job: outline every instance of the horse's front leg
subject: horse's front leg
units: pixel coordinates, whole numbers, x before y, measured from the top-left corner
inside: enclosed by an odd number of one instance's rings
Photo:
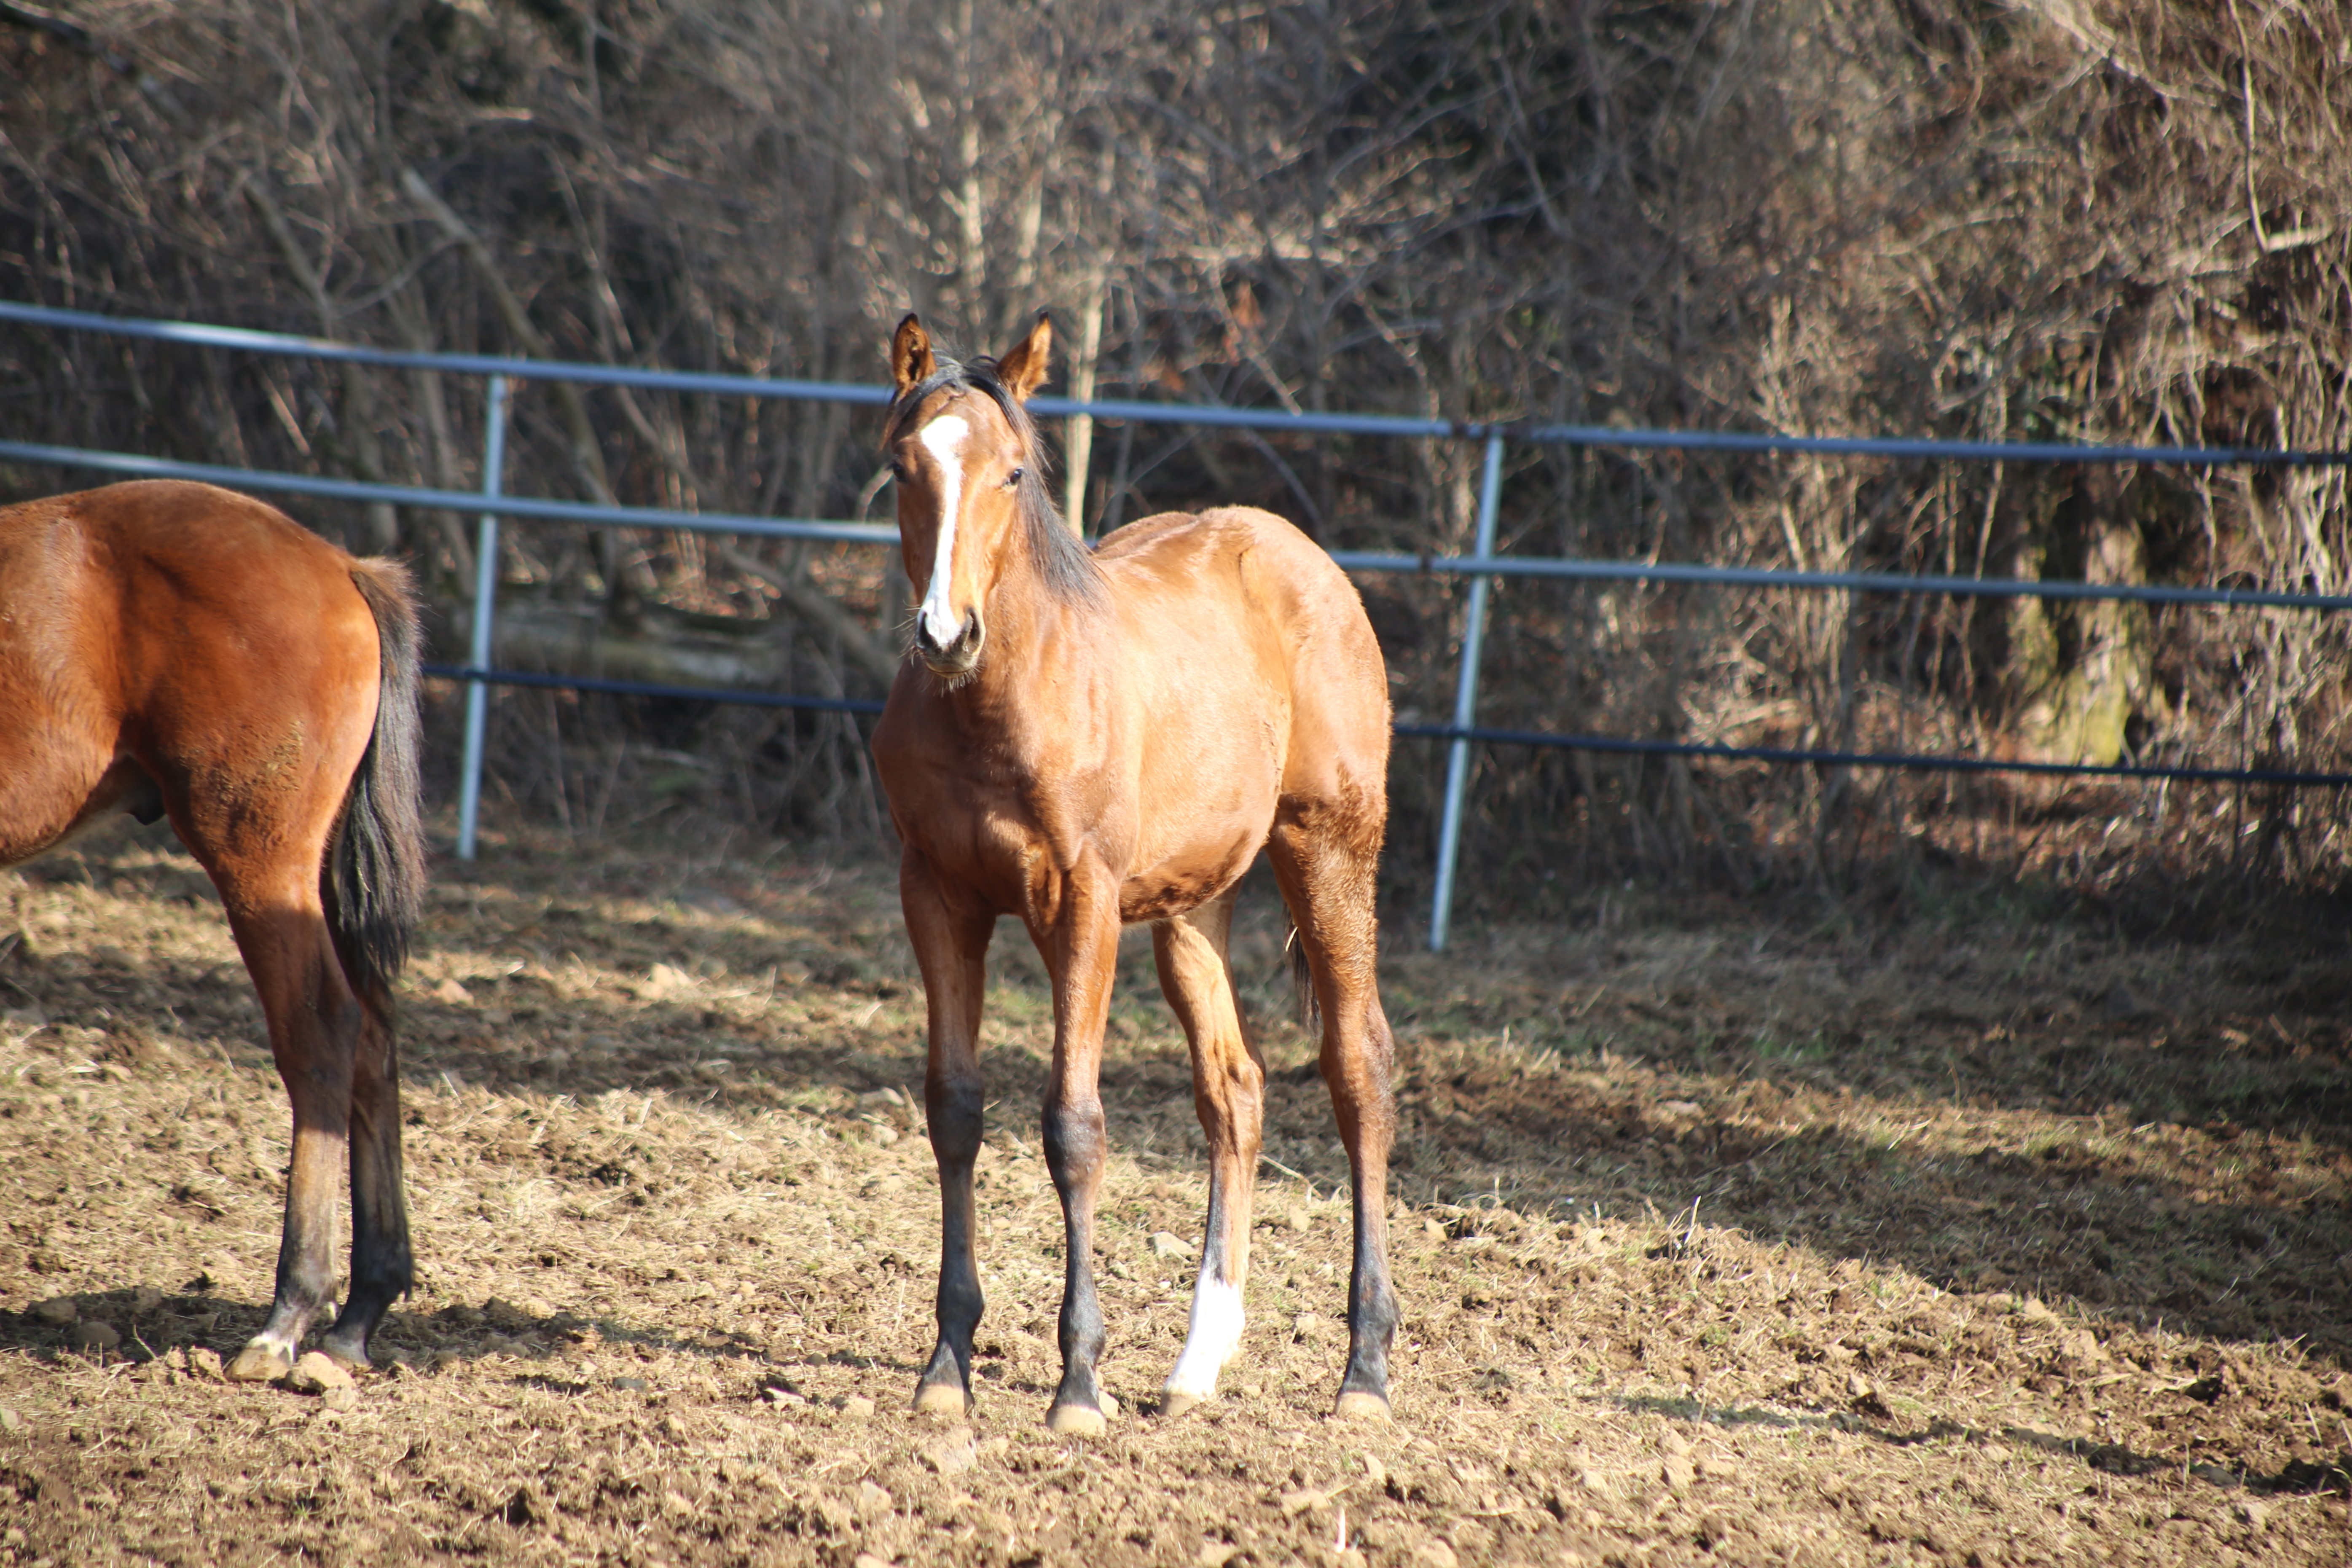
[[[1120,931],[1117,878],[1100,864],[1085,859],[1066,878],[1053,921],[1032,927],[1053,977],[1055,1026],[1055,1050],[1043,1118],[1043,1145],[1065,1214],[1066,1279],[1058,1336],[1065,1369],[1046,1420],[1054,1432],[1074,1436],[1097,1436],[1106,1427],[1096,1369],[1106,1338],[1091,1264],[1095,1210],[1107,1153],[1105,1120],[1098,1091],[1100,1058]]]
[[[929,1035],[926,1100],[929,1131],[940,1178],[942,1244],[936,1306],[937,1343],[914,1394],[915,1410],[960,1416],[971,1407],[971,1368],[974,1334],[984,1307],[975,1257],[974,1165],[982,1136],[983,1089],[977,1051],[983,997],[985,952],[993,929],[993,916],[954,900],[927,859],[909,847],[901,857],[901,906],[925,984]]]

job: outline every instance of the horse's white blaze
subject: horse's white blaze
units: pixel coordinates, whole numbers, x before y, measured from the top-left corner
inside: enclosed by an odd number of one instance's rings
[[[955,641],[962,630],[962,617],[950,608],[953,553],[961,494],[963,449],[971,432],[967,421],[959,415],[944,415],[928,423],[918,437],[938,464],[941,512],[930,576],[919,612],[920,625],[933,646],[943,647]]]
[[[1187,1338],[1183,1349],[1165,1384],[1166,1392],[1205,1400],[1214,1395],[1219,1373],[1239,1345],[1245,1320],[1240,1288],[1216,1276],[1211,1265],[1204,1263],[1192,1298]]]

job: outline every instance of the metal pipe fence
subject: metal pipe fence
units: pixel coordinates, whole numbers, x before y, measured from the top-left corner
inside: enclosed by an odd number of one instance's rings
[[[457,853],[461,859],[476,858],[479,792],[486,738],[488,686],[475,679],[467,683]],[[476,669],[489,667],[493,656],[492,614],[498,577],[499,519],[497,511],[486,509],[479,516],[476,546],[475,613],[469,627],[469,662]],[[509,384],[502,374],[488,379],[482,492],[486,501],[497,500],[502,488]]]
[[[2352,774],[2257,768],[2041,763],[1962,756],[1761,747],[1493,729],[1474,722],[1489,587],[1496,577],[1740,585],[1780,589],[2111,601],[2335,612],[2352,607],[2352,596],[2265,588],[2059,582],[1496,555],[1495,544],[1507,443],[1774,456],[1809,454],[1901,460],[2293,467],[2352,466],[2352,451],[1973,441],[1635,429],[1580,425],[1462,421],[1042,396],[1030,403],[1036,415],[1290,432],[1480,441],[1486,449],[1473,553],[1465,556],[1335,551],[1332,558],[1348,572],[1464,576],[1470,582],[1451,724],[1397,723],[1399,736],[1446,741],[1448,757],[1429,938],[1433,952],[1446,942],[1473,743],[1803,764],[2332,787],[2352,784]],[[320,362],[429,370],[487,378],[483,489],[471,492],[245,468],[37,443],[0,441],[0,459],[137,477],[183,478],[247,489],[479,514],[468,664],[427,669],[467,685],[457,853],[475,856],[488,687],[511,685],[861,714],[879,712],[879,702],[498,670],[493,660],[498,526],[501,517],[565,521],[594,527],[646,527],[875,546],[896,545],[898,531],[888,525],[604,505],[503,495],[501,479],[510,382],[543,380],[701,394],[886,406],[888,389],[861,384],[373,348],[327,340],[191,322],[112,317],[0,300],[0,321]]]

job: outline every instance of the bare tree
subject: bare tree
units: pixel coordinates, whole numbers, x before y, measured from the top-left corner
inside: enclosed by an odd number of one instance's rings
[[[887,7],[782,0],[90,1],[58,26],[0,22],[0,281],[14,297],[441,346],[869,381],[888,323],[912,306],[980,352],[1045,306],[1092,347],[1076,376],[1105,394],[1471,418],[2339,447],[2351,443],[2352,182],[2342,8],[2242,0],[2192,13],[2110,0],[1880,0],[1665,6],[1607,0],[1175,5],[1171,0],[929,0]],[[1486,711],[1505,724],[1685,738],[2341,765],[2347,647],[2332,625],[2219,614],[1522,584],[1498,593]],[[2195,472],[1713,458],[1517,450],[1505,497],[1509,549],[1762,563],[2341,587],[2348,572],[2342,468]],[[1984,824],[2053,808],[2045,791],[1559,757],[1520,761],[1481,784],[1482,831],[1546,864],[1827,877],[1914,830],[1991,856]],[[5,340],[17,429],[52,438],[455,485],[469,466],[470,388],[12,330]],[[584,640],[547,644],[549,663],[623,638],[735,637],[753,667],[836,691],[876,691],[895,640],[896,569],[871,555],[532,527],[512,529],[504,576]],[[519,405],[516,486],[667,505],[845,515],[876,479],[868,429],[840,407],[587,390],[535,392]],[[1477,453],[1459,443],[1307,442],[1132,426],[1072,434],[1072,510],[1102,525],[1202,499],[1256,500],[1333,543],[1443,551],[1466,542]],[[2334,805],[2144,795],[2088,802],[2031,851],[2095,882],[2134,864],[2258,864],[2333,878],[2344,847]],[[1406,710],[1443,710],[1460,600],[1425,583],[1367,584]],[[848,825],[856,733],[830,720],[765,731],[755,747],[796,819]],[[454,589],[467,544],[453,519],[416,519],[396,531]],[[319,525],[381,544],[392,520],[314,506]],[[1426,770],[1405,768],[1395,794],[1407,842]]]

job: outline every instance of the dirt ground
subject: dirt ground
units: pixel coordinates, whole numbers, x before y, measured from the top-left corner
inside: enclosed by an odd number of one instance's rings
[[[1345,1177],[1307,1040],[1289,1020],[1270,891],[1247,892],[1237,949],[1274,1078],[1244,1346],[1214,1405],[1163,1422],[1155,1400],[1181,1334],[1205,1196],[1182,1047],[1130,932],[1104,1083],[1115,1144],[1102,1227],[1108,1386],[1126,1409],[1092,1444],[1047,1434],[1060,1229],[1034,1131],[1049,1012],[1025,939],[1000,932],[990,1011],[978,1410],[963,1426],[919,1422],[905,1405],[929,1342],[938,1208],[919,1112],[922,1010],[884,851],[800,851],[734,838],[618,844],[506,838],[473,868],[443,862],[405,1000],[409,1176],[422,1273],[352,1403],[217,1381],[218,1360],[260,1324],[270,1283],[289,1127],[247,985],[201,874],[168,841],[133,833],[0,879],[0,1563],[374,1562],[975,1563],[2345,1563],[2352,1465],[2352,1102],[2345,931],[2318,918],[2196,945],[2136,946],[2088,922],[2026,919],[1990,898],[1895,923],[1618,896],[1573,929],[1475,931],[1444,961],[1391,943],[1384,975],[1403,1066],[1392,1251],[1404,1308],[1393,1426],[1337,1426],[1326,1417],[1344,1352]]]

